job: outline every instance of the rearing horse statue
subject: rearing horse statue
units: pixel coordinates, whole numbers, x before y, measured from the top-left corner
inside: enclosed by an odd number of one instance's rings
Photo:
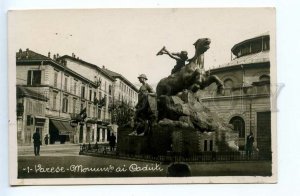
[[[198,40],[194,43],[195,49],[195,54],[193,58],[189,60],[189,63],[183,67],[177,72],[165,78],[161,79],[157,86],[156,91],[158,98],[162,95],[170,96],[175,95],[179,92],[183,91],[184,89],[188,89],[194,92],[200,89],[203,89],[208,86],[212,83],[216,83],[218,87],[218,92],[221,92],[223,88],[223,83],[217,76],[213,75],[209,75],[205,73],[204,68],[204,54],[210,47],[211,40],[208,38],[203,38]]]

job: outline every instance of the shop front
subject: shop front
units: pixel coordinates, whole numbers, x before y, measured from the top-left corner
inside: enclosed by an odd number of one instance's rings
[[[65,121],[57,120],[50,119],[49,128],[50,140],[50,144],[60,143],[61,144],[69,143],[74,143],[74,136],[75,128],[74,128],[71,126],[69,121]]]

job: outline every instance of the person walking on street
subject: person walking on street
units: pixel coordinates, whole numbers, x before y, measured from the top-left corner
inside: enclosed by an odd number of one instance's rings
[[[36,130],[36,131],[33,135],[34,151],[35,156],[39,156],[41,141],[40,134],[38,130]]]
[[[47,133],[44,139],[45,143],[45,145],[48,145],[49,137]]]
[[[115,146],[116,142],[116,138],[114,134],[113,132],[109,139],[110,150],[113,151],[114,151]]]
[[[246,145],[246,154],[247,158],[250,158],[252,156],[253,148],[254,139],[253,132],[249,132],[251,133],[247,136]]]

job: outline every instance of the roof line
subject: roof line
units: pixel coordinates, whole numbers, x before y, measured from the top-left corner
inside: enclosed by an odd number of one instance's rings
[[[115,79],[111,76],[105,72],[98,66],[94,64],[90,63],[80,59],[78,59],[68,55],[64,55],[60,57],[57,59],[62,59],[67,58],[71,59],[75,61],[77,61],[90,66],[95,68],[110,79],[114,81]]]
[[[138,90],[134,84],[133,84],[121,74],[118,73],[110,70],[106,68],[104,68],[103,71],[112,72],[116,75],[112,76],[112,77],[116,78],[120,78],[121,79],[130,86],[137,92]],[[108,72],[107,74],[109,74]]]
[[[235,44],[231,49],[231,52],[233,52],[233,50],[234,50],[239,46],[245,43],[252,41],[256,39],[259,39],[264,37],[268,37],[271,36],[267,33],[257,36],[247,39],[244,40]]]
[[[69,73],[74,75],[80,78],[81,78],[90,84],[94,84],[92,85],[96,86],[95,82],[86,78],[85,77],[62,65],[52,59],[44,59],[46,60],[38,59],[28,59],[24,60],[20,59],[19,61],[18,59],[16,63],[27,62],[42,62],[40,61],[48,62],[52,63],[58,66],[62,69],[64,69],[64,70],[69,72]]]

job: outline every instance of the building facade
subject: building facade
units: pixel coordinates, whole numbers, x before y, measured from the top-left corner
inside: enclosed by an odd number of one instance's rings
[[[32,114],[28,115],[23,103],[24,112],[23,117],[18,124],[18,130],[29,130],[29,126],[25,122],[29,121],[27,117],[31,115],[38,116],[45,119],[43,124],[42,139],[49,133],[50,139],[50,144],[70,142],[74,143],[107,142],[109,133],[110,115],[108,111],[109,103],[108,99],[112,99],[112,85],[115,80],[106,74],[99,71],[96,67],[88,66],[82,61],[78,59],[77,60],[59,57],[56,53],[52,59],[49,52],[47,57],[37,53],[28,49],[25,52],[20,49],[16,55],[17,77],[17,87],[33,91],[44,98],[36,101],[42,101],[45,106],[45,111],[36,115]],[[80,114],[86,117],[79,122],[71,124],[71,122],[77,119]],[[27,143],[28,139],[20,134],[20,143]],[[17,93],[17,103],[22,102],[19,90]],[[97,73],[98,78],[95,78],[94,73]],[[104,78],[101,84],[99,78]],[[40,106],[34,108],[37,110]],[[89,75],[87,71],[91,71]],[[19,107],[22,109],[21,104]]]
[[[114,85],[113,100],[112,104],[110,108],[112,113],[112,121],[115,129],[118,129],[119,126],[123,126],[129,123],[132,123],[134,116],[135,106],[137,105],[138,99],[138,89],[129,81],[123,76],[120,74],[115,72],[108,69],[103,66],[102,69],[104,71],[108,74],[115,79]]]
[[[111,122],[111,112],[109,108],[111,107],[113,101],[114,89],[114,78],[109,75],[96,65],[87,62],[80,59],[74,54],[71,56],[67,55],[57,58],[61,61],[65,62],[65,66],[70,69],[74,70],[82,76],[93,82],[96,86],[93,88],[88,88],[85,95],[80,95],[82,96],[81,105],[86,105],[86,114],[87,112],[86,126],[79,122],[79,127],[80,139],[79,143],[95,143],[108,142],[109,137],[112,133],[117,134],[117,130],[116,130]],[[74,115],[73,118],[77,118]]]
[[[138,89],[129,81],[123,76],[120,74],[115,72],[108,69],[103,66],[102,68],[104,72],[105,72],[115,79],[114,86],[114,103],[122,102],[129,105],[131,108],[135,107],[138,101]]]
[[[48,131],[45,125],[46,120],[45,115],[46,106],[48,99],[44,96],[36,92],[31,90],[26,87],[18,86],[16,87],[17,93],[17,140],[19,145],[29,145],[33,143],[33,138],[32,138],[34,131],[35,133],[37,129],[41,135],[45,135]]]
[[[268,34],[260,36],[245,40],[233,46],[232,50],[232,61],[224,65],[219,66],[209,70],[209,74],[218,76],[225,84],[224,94],[217,94],[216,89],[217,87],[213,84],[206,89],[203,97],[202,98],[203,103],[211,109],[211,111],[218,113],[220,117],[224,119],[229,123],[233,125],[234,129],[239,135],[239,149],[244,151],[246,142],[247,135],[253,132],[255,139],[254,147],[260,151],[271,152],[271,111],[270,88],[270,62],[269,58],[270,44],[270,38]]]

